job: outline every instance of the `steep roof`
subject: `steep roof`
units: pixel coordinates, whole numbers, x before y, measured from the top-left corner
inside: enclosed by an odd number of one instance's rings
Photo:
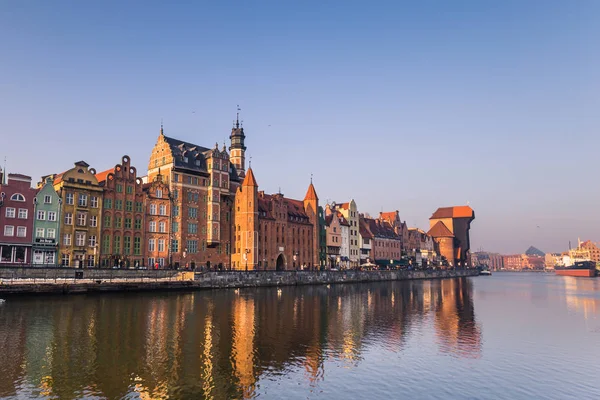
[[[359,223],[359,231],[360,235],[364,238],[373,238],[373,234],[369,231],[368,227],[368,223],[366,222],[364,218],[360,218]]]
[[[313,200],[318,201],[318,197],[316,193],[316,191],[312,182],[311,182],[306,193],[304,200]]]
[[[434,237],[454,237],[453,233],[452,233],[442,221],[438,221],[427,233],[427,235]]]
[[[472,209],[468,206],[455,206],[451,207],[442,207],[437,209],[430,218],[431,219],[456,218],[474,218],[474,214]]]
[[[337,215],[340,222],[340,225],[347,226],[349,226],[349,223],[345,217],[340,213],[342,212],[338,212]]]
[[[106,181],[108,174],[114,172],[114,168],[112,168],[105,171],[95,174],[95,176],[97,179],[99,184],[100,184],[105,181]]]
[[[247,171],[246,175],[242,184],[242,186],[245,186],[258,187],[258,185],[254,176],[252,168],[249,168]]]
[[[166,136],[163,133],[164,140],[170,147],[173,157],[173,161],[175,168],[180,168],[202,173],[206,174],[208,173],[206,159],[210,152],[214,150],[218,150],[218,148],[211,149],[188,142]],[[234,165],[230,161],[230,176],[232,180],[239,181],[239,175]],[[184,157],[187,157],[187,163],[184,158]]]

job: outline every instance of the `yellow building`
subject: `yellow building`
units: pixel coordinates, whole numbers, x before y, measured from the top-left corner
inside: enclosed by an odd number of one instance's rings
[[[100,234],[103,189],[99,185],[95,176],[96,171],[83,161],[75,162],[74,167],[54,177],[54,188],[61,198],[62,204],[62,211],[60,227],[59,260],[61,266],[88,267],[97,265],[98,259],[98,245]]]

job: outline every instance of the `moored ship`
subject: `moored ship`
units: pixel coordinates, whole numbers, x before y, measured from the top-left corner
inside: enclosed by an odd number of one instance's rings
[[[596,263],[592,261],[579,261],[570,266],[563,267],[555,266],[555,273],[558,275],[568,276],[583,277],[592,277],[596,276]]]

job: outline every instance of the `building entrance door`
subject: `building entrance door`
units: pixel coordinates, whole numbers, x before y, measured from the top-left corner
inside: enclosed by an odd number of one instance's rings
[[[283,254],[280,254],[277,259],[276,262],[276,270],[278,271],[285,270],[285,259]]]

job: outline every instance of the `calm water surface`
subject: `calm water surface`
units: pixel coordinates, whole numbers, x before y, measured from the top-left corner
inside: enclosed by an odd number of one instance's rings
[[[94,295],[90,296],[11,298],[0,306],[0,398],[96,398],[121,399],[182,398],[365,399],[405,398],[410,399],[600,399],[600,280],[549,275],[497,273],[490,277],[451,280],[298,287],[252,289],[183,293]]]

